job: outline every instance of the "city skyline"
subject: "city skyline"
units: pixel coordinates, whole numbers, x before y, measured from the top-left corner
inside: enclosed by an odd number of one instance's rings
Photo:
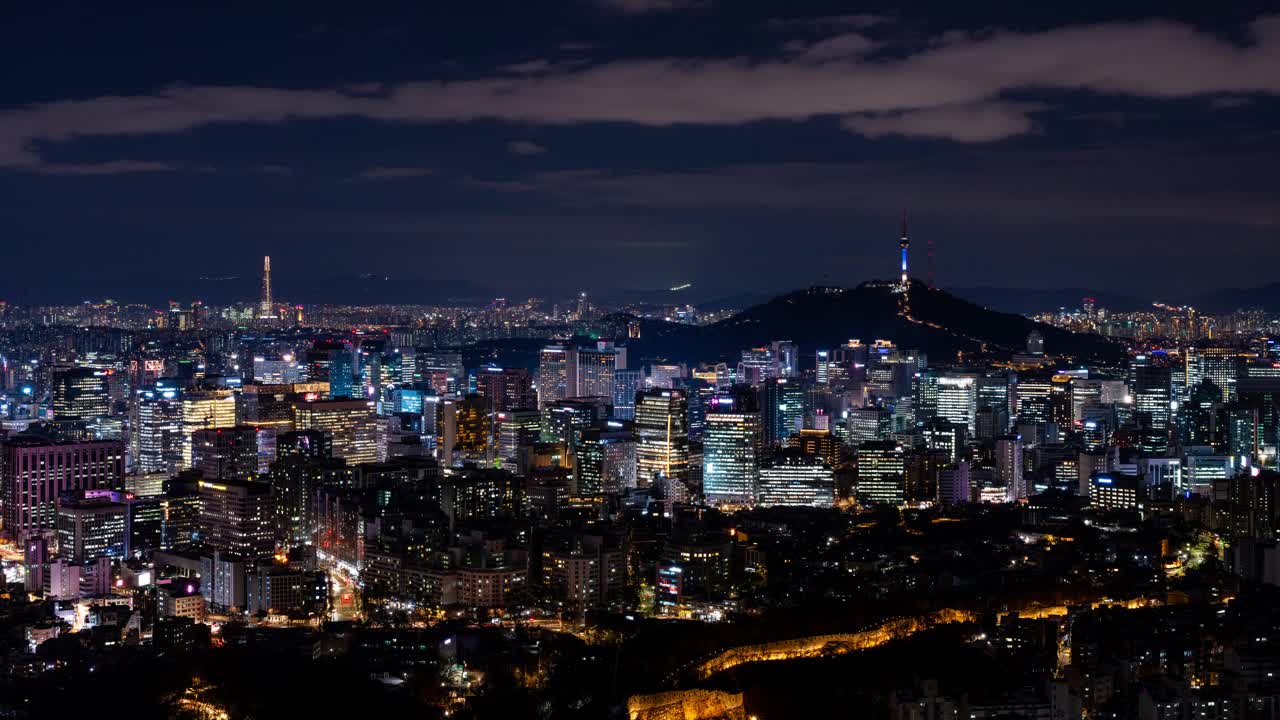
[[[850,3],[837,0],[503,0],[456,4],[391,2],[129,7],[90,3],[12,8],[0,30],[0,218],[0,717],[242,720],[302,717],[542,720],[958,720],[1280,720],[1280,284],[1273,271],[1280,259],[1280,7],[1270,3]]]

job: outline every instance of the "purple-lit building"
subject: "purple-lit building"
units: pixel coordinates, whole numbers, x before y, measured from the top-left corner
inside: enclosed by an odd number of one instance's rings
[[[105,488],[114,489],[122,487],[124,467],[124,449],[122,441],[58,441],[30,435],[20,435],[5,440],[3,447],[3,488],[5,532],[11,538],[23,538],[32,533],[55,527],[57,499],[64,492]]]

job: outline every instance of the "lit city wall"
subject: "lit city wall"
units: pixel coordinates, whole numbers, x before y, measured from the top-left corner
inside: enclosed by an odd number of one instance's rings
[[[836,654],[876,647],[940,625],[961,622],[975,622],[977,618],[974,612],[952,609],[944,609],[925,615],[889,621],[873,628],[858,632],[811,636],[797,639],[737,647],[726,651],[697,667],[697,677],[704,679],[746,663],[777,661]]]

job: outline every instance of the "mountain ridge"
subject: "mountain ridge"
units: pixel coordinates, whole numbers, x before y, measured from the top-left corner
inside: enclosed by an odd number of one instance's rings
[[[1075,333],[1010,313],[1001,313],[913,280],[910,291],[911,317],[901,316],[893,282],[870,281],[852,288],[815,287],[784,294],[708,326],[692,326],[656,321],[642,321],[639,351],[644,356],[682,362],[735,359],[740,350],[778,340],[793,340],[807,353],[821,347],[833,347],[855,338],[867,342],[887,338],[901,347],[916,349],[938,358],[962,353],[985,353],[1008,356],[1025,351],[1026,337],[1035,329],[1044,336],[1046,353],[1083,359],[1116,360],[1123,355],[1123,347],[1099,336]]]

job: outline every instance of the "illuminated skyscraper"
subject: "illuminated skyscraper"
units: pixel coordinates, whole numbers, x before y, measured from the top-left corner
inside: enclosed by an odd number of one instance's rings
[[[222,427],[196,430],[192,435],[193,450],[193,468],[199,470],[203,478],[210,480],[249,480],[257,475],[259,466],[258,449],[258,431],[253,426]]]
[[[613,418],[620,420],[634,420],[636,395],[643,387],[643,375],[641,370],[635,369],[620,369],[615,371],[614,378],[613,405]]]
[[[115,489],[123,485],[124,449],[120,441],[61,442],[33,436],[18,435],[9,438],[3,443],[0,467],[0,477],[3,481],[4,531],[12,539],[23,539],[30,533],[55,527],[55,507],[59,493],[78,490]]]
[[[828,383],[830,379],[829,375],[830,355],[830,351],[825,349],[820,349],[815,352],[815,381],[817,384],[824,385]]]
[[[834,471],[819,458],[808,455],[797,449],[773,452],[760,469],[759,494],[759,505],[830,507],[834,502]]]
[[[874,503],[900,505],[905,501],[905,461],[902,446],[892,441],[875,441],[862,444],[858,450],[857,496],[863,503]]]
[[[333,456],[345,459],[351,464],[382,461],[385,450],[380,441],[378,420],[373,411],[372,403],[361,400],[318,400],[314,401],[298,400],[293,403],[294,425],[297,430],[319,430],[328,434],[331,439]]]
[[[776,375],[776,366],[771,348],[767,347],[757,347],[748,349],[742,351],[740,360],[737,367],[737,381],[741,383],[756,384]]]
[[[1207,348],[1189,348],[1186,353],[1186,387],[1190,389],[1206,379],[1210,380],[1220,389],[1222,402],[1228,402],[1236,398],[1236,384],[1240,371],[1240,362],[1239,353],[1235,348],[1221,347],[1209,347]]]
[[[768,378],[760,387],[763,434],[763,440],[765,448],[772,448],[785,445],[787,437],[800,430],[804,416],[804,388],[798,379],[785,377]]]
[[[537,386],[538,408],[543,408],[556,401],[571,397],[576,389],[576,376],[571,370],[571,349],[559,344],[543,347],[539,354],[539,368]]]
[[[525,449],[539,442],[542,428],[541,414],[536,409],[518,409],[496,413],[497,433],[497,457],[505,461],[514,461],[519,459]]]
[[[56,368],[53,373],[53,408],[55,420],[88,420],[92,418],[108,415],[111,409],[107,380],[110,371],[84,367]]]
[[[571,350],[570,365],[574,370],[573,375],[576,385],[576,391],[571,395],[575,397],[604,397],[611,400],[613,396],[616,370],[625,368],[625,350],[614,347],[613,343],[600,341],[595,348],[584,348]]]
[[[143,474],[160,473],[171,476],[183,469],[183,426],[182,403],[177,389],[149,387],[139,390],[133,401],[130,434],[131,467],[134,472]]]
[[[706,417],[706,427],[703,437],[704,454],[703,491],[709,503],[754,504],[759,492],[759,458],[761,439],[759,412],[740,412],[710,411]],[[716,398],[722,403],[729,399]]]
[[[1026,498],[1028,494],[1026,484],[1023,475],[1023,450],[1020,436],[1004,436],[997,440],[996,449],[996,483],[1005,489],[1006,499],[1010,502],[1015,502]]]
[[[1140,429],[1139,448],[1145,455],[1160,455],[1168,450],[1171,425],[1172,403],[1171,372],[1168,367],[1149,365],[1138,365],[1131,368],[1133,375],[1133,390],[1134,410]]]
[[[193,435],[196,430],[207,428],[232,427],[236,424],[236,400],[231,390],[205,390],[186,392],[181,396],[182,418],[182,447],[183,469],[193,467]]]
[[[270,256],[264,256],[263,267],[261,296],[258,309],[258,316],[260,320],[275,320],[275,315],[274,303],[272,295],[271,276]]]
[[[276,520],[271,486],[267,483],[228,480],[215,482],[202,480],[198,484],[201,503],[200,527],[202,540],[215,550],[234,554],[247,559],[270,558],[274,552]]]
[[[127,542],[127,524],[129,507],[123,501],[122,493],[105,490],[81,490],[63,494],[58,501],[56,527],[60,557],[75,563],[87,563],[101,557],[120,558],[124,556]]]
[[[681,390],[656,389],[638,393],[635,425],[638,441],[636,452],[637,484],[641,487],[648,487],[657,476],[683,482],[688,480],[689,447],[688,432],[688,407],[686,393]]]
[[[964,426],[971,436],[975,431],[975,425],[977,402],[977,393],[976,378],[972,376],[944,376],[937,378],[936,403],[936,416],[944,419],[951,423]]]
[[[636,442],[634,432],[630,424],[617,421],[609,421],[581,431],[575,453],[575,490],[580,495],[597,495],[603,493],[619,493],[636,486]]]
[[[338,341],[317,341],[306,354],[308,380],[328,383],[329,389],[328,397],[332,399],[340,399],[353,397],[355,392],[355,364],[353,350],[348,344]]]
[[[771,348],[773,361],[775,366],[773,376],[778,377],[795,377],[799,375],[799,348],[792,340],[773,341]]]
[[[889,411],[880,407],[867,407],[850,409],[846,420],[846,442],[855,447],[859,446],[864,442],[887,440],[892,430],[892,417]]]
[[[476,388],[478,393],[485,398],[486,405],[490,412],[503,412],[519,409],[536,407],[536,396],[533,389],[533,382],[528,370],[521,368],[505,368],[488,367],[479,369],[476,373]]]

